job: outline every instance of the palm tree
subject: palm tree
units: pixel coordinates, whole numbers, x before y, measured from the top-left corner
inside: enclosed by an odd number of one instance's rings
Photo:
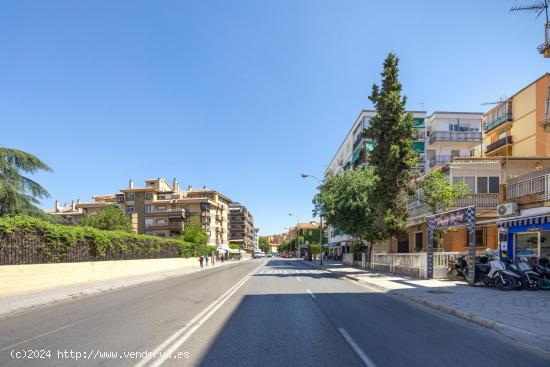
[[[33,214],[41,212],[36,206],[39,202],[39,199],[49,197],[49,193],[40,184],[22,174],[33,174],[40,170],[44,171],[51,172],[51,168],[35,156],[29,153],[15,149],[0,147],[0,215],[11,214]]]

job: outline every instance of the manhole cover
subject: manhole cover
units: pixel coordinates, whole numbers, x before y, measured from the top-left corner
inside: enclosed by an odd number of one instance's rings
[[[451,294],[453,293],[449,291],[439,290],[429,290],[428,293],[437,294]]]

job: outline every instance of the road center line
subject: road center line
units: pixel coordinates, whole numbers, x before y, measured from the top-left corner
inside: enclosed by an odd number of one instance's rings
[[[301,278],[297,277],[296,276],[297,281],[301,282]]]
[[[310,294],[311,297],[315,299],[317,297],[308,289],[305,290]]]
[[[149,354],[154,357],[166,348],[169,347],[151,366],[161,366],[166,360],[170,358],[172,353],[176,351],[199,327],[210,318],[213,313],[227,301],[241,286],[245,284],[247,280],[261,268],[265,265],[262,263],[244,277],[196,316],[188,323],[169,337]],[[149,362],[151,358],[146,357],[136,364],[134,367],[143,367]]]
[[[362,361],[366,367],[376,367],[376,366],[372,361],[362,350],[349,334],[347,333],[345,329],[341,328],[337,328],[340,333],[344,338],[357,355]]]

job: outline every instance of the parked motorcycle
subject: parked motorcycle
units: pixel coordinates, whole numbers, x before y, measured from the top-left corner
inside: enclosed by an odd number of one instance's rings
[[[533,268],[534,271],[538,273],[541,278],[542,288],[543,289],[550,289],[550,261],[546,258],[540,258],[538,262]]]
[[[518,264],[514,264],[513,260],[508,257],[505,261],[505,265],[507,270],[516,274],[519,276],[518,286],[524,289],[531,290],[537,290],[541,289],[542,285],[542,279],[539,273],[535,272],[525,257],[520,257]]]
[[[448,263],[448,268],[447,277],[450,279],[454,279],[462,277],[466,278],[465,272],[467,269],[467,262],[465,259],[466,255],[460,255],[462,256],[458,256],[455,260],[449,260]]]
[[[505,265],[492,255],[487,254],[482,256],[476,257],[475,283],[480,283],[486,286],[494,286],[501,290],[509,291],[515,288],[520,280],[521,276],[506,269]],[[454,261],[449,263],[449,268],[448,272],[452,275],[459,275],[464,276],[467,280],[468,274],[468,264],[464,255],[459,257]]]

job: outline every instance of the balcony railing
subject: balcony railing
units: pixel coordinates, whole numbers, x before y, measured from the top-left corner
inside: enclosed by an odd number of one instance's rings
[[[481,142],[482,138],[481,132],[467,131],[462,132],[460,131],[434,131],[430,133],[430,144],[431,144],[437,141],[446,141],[469,142]]]
[[[470,156],[464,155],[439,155],[429,159],[430,168],[431,167],[452,162],[453,158],[465,158]]]
[[[455,199],[450,209],[475,205],[476,207],[486,209],[494,209],[498,204],[498,193],[484,193],[482,194],[467,194],[460,198]],[[410,199],[407,204],[409,220],[413,220],[433,214],[426,204],[417,199]],[[440,207],[437,212],[443,211],[444,207]]]
[[[500,139],[494,143],[488,145],[486,149],[486,153],[487,153],[491,152],[508,144],[512,144],[512,136],[507,136],[505,137]]]
[[[493,129],[507,121],[511,121],[512,119],[512,113],[510,112],[505,114],[504,114],[489,123],[484,124],[483,128],[487,131],[489,131]]]
[[[550,193],[550,174],[546,174],[540,176],[524,180],[507,185],[506,190],[506,199],[509,200],[527,196],[531,196],[535,195],[542,199],[548,198]]]

